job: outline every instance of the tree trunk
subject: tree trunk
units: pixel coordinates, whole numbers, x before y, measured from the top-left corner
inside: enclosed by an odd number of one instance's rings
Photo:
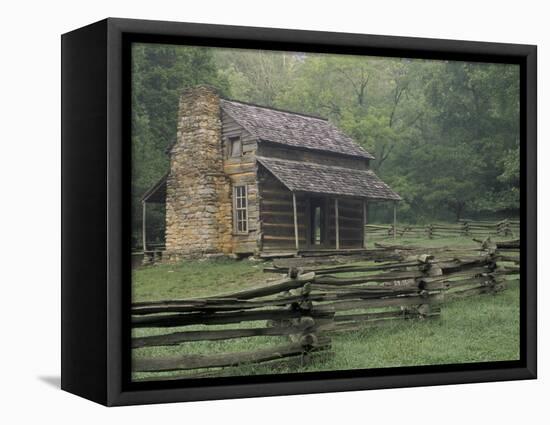
[[[454,210],[455,210],[456,218],[456,222],[458,222],[462,217],[464,210],[465,205],[464,202],[462,202],[458,201],[455,205]]]

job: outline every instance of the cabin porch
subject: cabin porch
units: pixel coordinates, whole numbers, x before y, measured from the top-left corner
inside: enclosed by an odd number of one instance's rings
[[[258,170],[258,182],[260,198],[260,226],[261,232],[259,251],[263,253],[275,252],[299,255],[306,252],[331,253],[339,253],[348,250],[360,251],[366,249],[366,242],[364,229],[368,219],[368,205],[373,202],[394,202],[394,208],[400,198],[391,191],[386,197],[380,190],[388,187],[372,173],[366,170],[351,170],[308,163],[295,163],[295,161],[258,158],[262,166]],[[379,192],[372,192],[373,185]]]
[[[264,180],[260,187],[261,198],[260,205],[261,228],[260,251],[263,257],[278,256],[352,254],[364,252],[367,246],[365,227],[368,221],[368,207],[373,201],[366,198],[338,196],[332,196],[316,193],[293,192],[278,185],[273,180],[268,183]],[[397,221],[396,206],[394,201],[394,225]]]

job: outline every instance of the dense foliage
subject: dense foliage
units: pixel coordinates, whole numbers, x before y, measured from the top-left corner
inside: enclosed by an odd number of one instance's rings
[[[183,89],[200,84],[208,84],[218,87],[222,94],[227,94],[229,87],[229,81],[220,74],[215,63],[212,49],[166,45],[137,44],[133,46],[132,55],[132,228],[132,246],[138,245],[141,238],[141,196],[167,172],[169,164],[166,149],[175,140],[176,132],[179,95]],[[148,221],[151,236],[158,238],[162,232],[163,224],[163,210],[157,206],[151,206]]]
[[[139,196],[167,171],[166,146],[175,138],[178,95],[183,88],[205,82],[218,87],[223,95],[236,99],[296,111],[326,116],[375,156],[371,167],[405,199],[398,208],[401,219],[412,222],[443,219],[452,220],[466,216],[487,217],[518,214],[519,205],[519,67],[512,65],[349,56],[201,48],[175,46],[137,45],[133,51],[133,204],[139,207]],[[135,234],[139,234],[139,215],[136,207]]]

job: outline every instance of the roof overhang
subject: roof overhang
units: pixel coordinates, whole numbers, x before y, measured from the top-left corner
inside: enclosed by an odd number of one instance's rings
[[[401,197],[395,192],[374,173],[370,170],[358,169],[304,162],[262,157],[257,157],[258,162],[262,165],[278,180],[292,192],[312,193],[333,196],[351,197],[382,201],[400,201]]]
[[[142,202],[153,203],[159,203],[161,204],[166,202],[166,184],[169,173],[164,174],[154,185],[143,194],[141,198]]]

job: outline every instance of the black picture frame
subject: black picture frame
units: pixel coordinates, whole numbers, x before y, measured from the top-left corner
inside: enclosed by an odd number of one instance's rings
[[[526,379],[536,379],[537,370],[536,273],[537,251],[536,151],[537,127],[537,46],[524,45],[245,27],[110,18],[62,35],[62,389],[105,405],[121,405],[343,391]],[[520,360],[516,361],[375,369],[178,381],[130,382],[129,376],[130,239],[129,234],[130,188],[130,44],[137,41],[144,42],[370,55],[383,56],[513,63],[520,65],[521,193],[521,211]]]

